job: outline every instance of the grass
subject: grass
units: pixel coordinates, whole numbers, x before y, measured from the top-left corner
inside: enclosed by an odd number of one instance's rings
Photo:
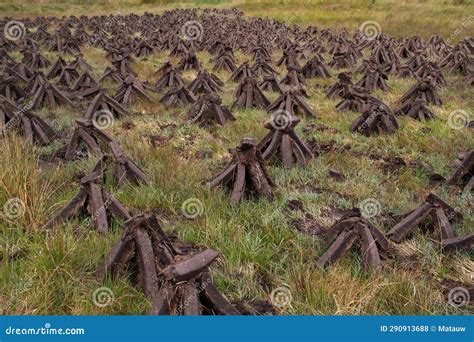
[[[462,32],[453,36],[453,42],[473,34],[472,17],[474,6],[474,0],[277,0],[183,0],[178,2],[166,0],[146,1],[137,0],[113,1],[77,1],[67,0],[60,3],[45,1],[16,1],[0,2],[0,13],[5,16],[19,17],[24,16],[53,15],[59,16],[66,15],[97,15],[115,13],[125,14],[130,13],[143,14],[144,12],[157,13],[174,8],[205,7],[216,7],[221,8],[240,7],[247,15],[273,18],[301,26],[312,25],[337,29],[344,27],[351,29],[356,29],[364,22],[370,20],[378,22],[383,32],[394,36],[411,35],[415,33],[424,37],[430,37],[433,33],[438,33],[447,39],[458,29],[463,27]],[[470,18],[470,25],[461,25]]]
[[[358,255],[353,252],[328,270],[322,271],[315,266],[315,261],[324,251],[325,246],[291,228],[290,220],[302,217],[295,213],[287,214],[285,207],[289,199],[300,199],[308,211],[327,226],[334,222],[328,213],[334,207],[348,209],[368,198],[376,198],[381,204],[383,214],[411,210],[430,192],[427,175],[418,168],[403,167],[399,173],[383,173],[379,162],[368,158],[371,153],[405,157],[432,165],[435,171],[445,176],[452,172],[450,165],[459,152],[474,146],[473,133],[466,129],[453,130],[446,123],[452,110],[461,109],[472,114],[473,100],[469,89],[463,86],[459,76],[447,76],[449,85],[440,91],[444,106],[431,108],[439,117],[425,124],[400,117],[400,128],[394,135],[367,137],[350,134],[348,126],[358,113],[334,111],[335,102],[327,99],[321,87],[335,82],[336,71],[332,70],[333,78],[308,80],[309,101],[320,118],[316,120],[305,118],[296,131],[304,138],[324,142],[334,140],[339,146],[348,145],[362,155],[342,151],[325,154],[313,159],[308,166],[286,170],[275,164],[268,168],[278,185],[274,202],[253,199],[233,208],[228,205],[228,193],[221,188],[210,191],[200,184],[222,168],[229,156],[228,149],[236,146],[244,136],[262,138],[266,132],[262,125],[269,117],[263,110],[233,110],[237,120],[228,126],[204,129],[185,122],[186,108],[167,110],[157,103],[161,94],[152,94],[153,103],[137,102],[129,108],[142,114],[132,119],[117,120],[107,132],[121,144],[127,156],[141,165],[153,180],[149,186],[112,189],[118,200],[135,213],[146,212],[158,207],[162,213],[160,220],[165,230],[183,240],[216,249],[221,256],[211,269],[214,281],[230,300],[268,300],[273,289],[286,286],[291,293],[292,304],[278,310],[283,314],[391,314],[395,315],[468,313],[469,309],[452,307],[445,302],[438,283],[445,277],[470,282],[474,271],[473,255],[468,253],[446,256],[440,253],[434,236],[419,233],[412,239],[397,246],[397,254],[384,262],[383,273],[367,274],[360,269]],[[41,229],[55,211],[67,202],[78,188],[76,175],[91,170],[96,158],[59,165],[38,165],[39,155],[50,153],[62,144],[58,142],[45,148],[27,145],[19,137],[9,136],[2,143],[0,158],[0,204],[12,198],[20,198],[26,206],[25,214],[17,219],[9,219],[0,211],[1,246],[0,285],[2,312],[6,314],[146,314],[151,303],[125,279],[97,281],[92,275],[120,234],[119,222],[115,222],[112,232],[106,236],[95,233],[84,220],[75,219],[47,232]],[[278,3],[233,1],[219,3],[218,7],[239,6],[249,15],[274,17],[283,20],[300,10],[296,23],[333,27],[340,25],[355,28],[364,20],[377,20],[385,32],[393,34],[419,33],[426,36],[439,31],[448,37],[470,5],[457,5],[451,1],[397,2],[328,2],[282,1]],[[147,4],[141,3],[125,4],[33,4],[25,3],[1,4],[0,11],[6,15],[29,16],[40,15],[99,14],[113,12],[160,12],[177,6],[173,3]],[[461,197],[442,187],[435,192],[462,211],[466,220],[454,226],[456,235],[469,233],[474,225],[472,210]],[[65,108],[38,111],[57,130],[67,134],[81,114]],[[133,67],[142,79],[156,81],[152,74],[162,63],[167,54],[158,53],[147,59],[137,60]],[[375,94],[391,106],[414,82],[390,77],[391,92]],[[100,75],[107,63],[104,51],[89,47],[84,50],[85,59],[94,67],[95,76]],[[204,213],[196,219],[185,219],[180,208],[188,198],[197,198],[203,203]],[[99,308],[91,300],[93,292],[101,286],[109,287],[116,297],[110,306]],[[227,82],[221,96],[225,105],[231,105],[236,84]],[[326,175],[331,167],[347,175],[347,181],[337,182]],[[301,129],[311,123],[324,124],[332,129],[320,131]],[[179,6],[211,6],[215,1],[181,2]],[[148,138],[153,135],[162,136],[165,142],[155,149]],[[384,232],[390,228],[380,216],[373,220]],[[197,55],[207,69],[211,68],[207,52]],[[189,72],[183,74],[187,84],[194,78],[195,73]],[[417,7],[428,14],[420,18],[414,11]],[[127,130],[123,124],[130,120],[135,126]],[[219,73],[221,80],[228,80],[228,73]],[[50,53],[47,58],[54,61],[56,54]],[[239,64],[246,59],[238,55]],[[274,100],[278,94],[268,94]]]

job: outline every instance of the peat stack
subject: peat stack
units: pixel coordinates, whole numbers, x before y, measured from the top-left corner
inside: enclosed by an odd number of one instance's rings
[[[265,109],[270,103],[258,86],[258,82],[256,78],[252,77],[247,77],[242,79],[237,88],[235,92],[235,100],[232,106],[247,109],[258,108]]]
[[[467,40],[465,40],[466,44],[464,50],[462,47],[463,44],[459,43],[450,50],[445,52],[444,56],[438,63],[441,68],[451,68],[458,62],[468,57],[472,54],[472,44]]]
[[[465,76],[473,72],[474,65],[473,61],[472,56],[465,52],[462,52],[456,55],[458,57],[453,59],[452,64],[448,72],[448,73],[453,74],[458,73],[458,71],[461,75]]]
[[[303,49],[308,52],[313,54],[317,54],[319,55],[326,52],[327,51],[325,47],[323,46],[323,42],[318,38],[314,38],[304,44]]]
[[[306,88],[306,83],[301,73],[301,68],[298,68],[288,67],[288,71],[285,77],[281,80],[281,84],[287,85],[293,87],[293,88],[304,89]]]
[[[113,141],[107,134],[95,126],[92,120],[78,119],[76,121],[76,127],[69,142],[64,146],[56,151],[55,155],[63,158],[68,161],[73,160],[78,157],[82,157],[87,155],[87,153],[92,153],[100,157],[104,156],[103,146],[106,146]]]
[[[168,87],[172,88],[178,86],[184,85],[184,82],[181,77],[177,70],[172,66],[170,62],[166,62],[161,68],[156,71],[155,75],[159,75],[159,79],[155,85],[156,90],[159,91]]]
[[[109,174],[111,174],[114,183],[120,187],[124,185],[127,180],[136,185],[145,184],[145,185],[149,184],[149,178],[141,168],[123,154],[123,152],[119,145],[115,142],[109,143],[110,151],[110,155],[104,155],[98,162],[94,168],[93,172],[96,172],[104,178]]]
[[[85,114],[85,120],[93,120],[96,113],[110,113],[116,118],[120,118],[133,115],[132,113],[125,109],[120,103],[110,96],[106,94],[104,90],[98,90],[98,94],[94,98],[88,107]]]
[[[34,72],[27,66],[23,63],[19,62],[12,67],[6,67],[5,70],[10,76],[17,77],[19,78],[26,83],[28,83],[30,79],[34,76]]]
[[[228,108],[222,105],[222,101],[220,97],[213,93],[208,93],[210,94],[201,95],[199,99],[192,105],[187,115],[188,119],[191,123],[197,123],[203,126],[211,125],[214,122],[220,125],[224,126],[227,122],[231,121],[235,121],[235,118],[231,112]]]
[[[365,75],[354,85],[363,89],[367,92],[370,93],[377,89],[384,91],[388,91],[391,89],[386,82],[388,80],[388,76],[386,72],[379,66],[375,64],[370,64],[365,74]]]
[[[411,68],[412,71],[416,73],[427,61],[427,55],[422,50],[418,50],[414,52],[416,53],[405,63]]]
[[[265,75],[263,79],[259,84],[258,82],[258,86],[262,91],[277,92],[281,94],[285,91],[284,90],[281,85],[277,75],[276,73],[272,73],[271,75],[266,76]]]
[[[55,78],[61,74],[62,70],[66,67],[67,63],[65,61],[62,57],[63,56],[59,56],[53,64],[49,71],[47,72],[46,77],[51,80]]]
[[[333,54],[332,60],[327,64],[331,67],[337,69],[348,69],[352,68],[355,63],[354,59],[349,52],[337,52]]]
[[[52,219],[45,225],[44,229],[49,229],[77,215],[83,214],[89,217],[94,228],[100,233],[107,233],[109,229],[109,221],[112,217],[124,220],[130,219],[131,217],[127,210],[109,193],[101,186],[102,178],[100,173],[96,172],[92,173],[82,178],[80,182],[80,189],[76,194],[62,209],[58,211]]]
[[[419,80],[417,84],[412,87],[397,101],[399,105],[403,106],[404,104],[414,100],[415,99],[419,99],[423,100],[428,104],[432,104],[438,106],[442,105],[442,102],[437,92],[435,85],[430,78],[424,78],[426,79]]]
[[[78,157],[82,157],[88,154],[87,152],[92,153],[100,157],[104,155],[109,147],[109,144],[113,142],[113,139],[108,136],[107,134],[97,127],[96,127],[93,120],[77,119],[76,122],[76,127],[72,135],[70,140],[67,144],[56,151],[54,155],[65,159],[65,160],[70,161]]]
[[[74,105],[70,99],[54,84],[46,80],[47,79],[38,78],[37,88],[33,96],[32,104],[32,108],[36,109],[44,105],[51,107],[55,107],[64,104],[74,108]]]
[[[149,184],[149,178],[141,168],[123,154],[120,145],[100,129],[96,127],[92,120],[77,119],[76,122],[77,126],[73,133],[69,143],[55,152],[56,156],[64,157],[64,159],[70,161],[77,157],[83,156],[90,152],[102,158],[97,164],[93,171],[105,176],[105,171],[110,169],[113,165],[112,175],[115,181],[119,186],[123,185],[126,179],[136,184],[142,183]]]
[[[323,268],[333,264],[344,256],[352,247],[357,247],[358,251],[361,256],[362,268],[367,271],[373,271],[380,272],[382,268],[381,257],[389,252],[389,241],[380,230],[366,219],[362,217],[359,210],[354,210],[349,214],[344,216],[325,232],[325,240],[330,246],[322,256],[316,261],[317,265]]]
[[[317,118],[316,114],[314,112],[310,106],[306,103],[303,97],[304,95],[300,89],[291,89],[286,91],[281,95],[271,104],[267,108],[267,112],[271,113],[273,112],[284,111],[290,114],[288,115],[294,116],[298,113],[301,114],[305,114],[310,117]]]
[[[351,132],[355,132],[360,133],[366,136],[370,136],[372,134],[381,134],[385,133],[390,134],[394,133],[398,128],[398,124],[392,110],[387,105],[380,101],[375,102],[368,102],[365,106],[363,113],[352,123],[350,128]]]
[[[180,39],[179,41],[175,41],[171,43],[174,45],[169,47],[170,52],[170,56],[181,57],[185,56],[189,49],[188,47],[184,41]]]
[[[207,269],[217,256],[215,251],[208,249],[186,258],[175,258],[174,262],[162,271],[166,281],[152,304],[151,315],[190,315],[194,316],[199,315],[239,315],[241,314],[227,299],[218,289],[213,283],[210,275]]]
[[[397,74],[399,70],[400,64],[400,59],[395,48],[389,44],[382,43],[377,46],[372,54],[371,58],[378,66],[383,66],[386,72],[393,74]]]
[[[3,96],[12,101],[20,101],[25,98],[26,98],[26,94],[23,90],[18,84],[19,83],[19,79],[15,77],[4,74],[0,74],[0,96]]]
[[[272,115],[272,119],[265,124],[265,127],[271,131],[258,143],[258,148],[260,151],[263,159],[267,161],[275,155],[282,163],[285,168],[291,168],[296,164],[305,165],[313,156],[312,152],[303,141],[299,138],[294,129],[301,120],[297,117],[288,115],[284,112],[278,112]]]
[[[181,71],[198,70],[200,70],[201,66],[194,51],[190,51],[182,58],[179,64],[177,69]]]
[[[73,85],[75,81],[79,78],[79,73],[74,66],[70,65],[66,65],[62,70],[58,79],[57,84],[63,86],[68,87],[68,88]]]
[[[125,78],[129,75],[137,76],[137,74],[132,70],[131,65],[131,56],[128,54],[123,54],[125,55],[120,55],[113,59],[112,61],[112,65],[116,67],[116,68],[120,73],[123,78]]]
[[[47,24],[43,26],[39,26],[36,32],[32,33],[31,36],[34,39],[38,42],[40,43],[44,43],[50,39],[51,37],[51,36],[47,31]]]
[[[78,98],[87,100],[89,102],[93,100],[98,94],[102,92],[106,92],[106,89],[102,88],[99,84],[98,86],[94,86],[90,88],[75,92],[70,92],[69,94],[69,98],[74,99]]]
[[[416,77],[415,74],[408,65],[400,65],[398,69],[398,71],[397,76],[403,78],[414,78]]]
[[[70,65],[76,67],[74,68],[79,68],[83,71],[86,72],[84,71],[92,72],[93,70],[92,66],[87,63],[83,57],[82,53],[78,53],[80,54],[77,54],[75,59],[69,63]]]
[[[228,49],[222,50],[217,57],[213,60],[214,62],[213,71],[219,71],[223,70],[232,73],[237,69],[234,56],[232,52],[232,49]]]
[[[256,62],[251,66],[252,72],[253,70],[254,75],[258,76],[262,75],[264,76],[271,75],[278,72],[269,64],[269,62],[268,61],[261,58],[260,58],[256,60]]]
[[[99,83],[103,82],[101,81],[109,80],[109,79],[117,83],[122,83],[125,77],[125,76],[120,73],[119,69],[112,65],[108,66],[107,66],[102,75],[98,80]]]
[[[84,71],[84,72],[80,74],[78,78],[75,81],[70,88],[71,92],[70,96],[73,97],[78,97],[76,96],[82,97],[82,94],[89,89],[99,87],[99,85],[97,81],[88,71]]]
[[[415,45],[419,43],[414,41],[419,37],[414,36],[414,37],[407,38],[409,37],[403,37],[403,41],[402,41],[398,51],[397,50],[398,55],[402,58],[409,58],[413,56],[414,52],[417,48],[421,48],[421,46],[417,46]]]
[[[336,110],[339,111],[348,111],[346,110],[354,111],[362,113],[364,111],[366,104],[373,97],[362,89],[358,87],[348,85],[342,90],[341,101],[336,104]]]
[[[189,315],[212,314],[230,315],[239,313],[217,289],[210,278],[208,268],[218,255],[215,251],[208,249],[196,252],[183,250],[182,243],[172,241],[163,230],[154,216],[137,215],[122,224],[123,232],[120,238],[107,255],[104,264],[96,273],[97,278],[102,279],[108,274],[114,279],[127,275],[132,283],[140,287],[144,293],[152,302],[151,315]]]
[[[245,62],[237,68],[231,75],[229,81],[236,82],[240,82],[240,83],[247,78],[252,78],[256,76],[253,71],[249,64],[249,62]]]
[[[277,61],[277,65],[279,66],[283,64],[288,68],[286,69],[300,69],[301,67],[298,62],[298,57],[301,53],[296,49],[292,47],[290,47],[284,51],[282,57]]]
[[[440,62],[441,66],[449,66],[448,73],[453,74],[459,73],[464,76],[471,72],[472,72],[473,62],[471,57],[472,53],[468,53],[464,51],[458,51],[448,55]]]
[[[252,55],[252,59],[255,61],[260,61],[258,60],[269,62],[271,61],[271,55],[267,48],[263,45],[260,45],[253,48],[251,53]]]
[[[416,78],[421,79],[430,79],[434,86],[438,87],[442,86],[446,86],[447,82],[444,77],[441,68],[436,63],[429,61],[428,61],[422,65],[415,73]]]
[[[50,64],[49,60],[42,56],[40,52],[38,51],[34,51],[32,52],[25,52],[23,57],[22,62],[23,63],[33,70],[36,70],[48,67]]]
[[[153,46],[150,45],[147,40],[143,40],[139,42],[136,48],[136,56],[140,58],[144,58],[149,56],[149,55],[153,53]]]
[[[346,72],[342,72],[338,74],[338,81],[333,85],[331,87],[327,93],[326,95],[329,99],[333,100],[337,97],[344,97],[351,90],[353,85],[352,80],[352,75]]]
[[[57,52],[67,54],[74,55],[80,53],[80,42],[76,39],[71,37],[71,38],[65,40],[63,45],[59,47],[61,48],[60,49],[56,49]],[[54,49],[50,49],[51,52]]]
[[[456,165],[456,169],[447,181],[447,184],[452,186],[457,185],[461,185],[463,188],[463,193],[466,194],[470,194],[470,193],[474,187],[474,149],[466,153],[460,154],[458,159],[455,163]]]
[[[324,78],[328,78],[331,76],[327,67],[324,63],[321,56],[317,54],[309,60],[307,62],[301,69],[301,73],[303,77],[308,78],[320,77]]]
[[[70,33],[68,28],[63,27],[59,30],[52,36],[50,36],[48,40],[44,42],[47,47],[48,51],[52,52],[56,52],[62,55],[63,49],[62,49],[64,41],[66,38],[66,36],[70,37]]]
[[[187,105],[195,102],[197,100],[194,96],[190,91],[185,88],[183,84],[174,87],[167,92],[159,101],[161,103],[167,108],[172,108],[177,107],[183,105]]]
[[[427,106],[427,102],[422,99],[410,99],[400,106],[394,113],[396,115],[405,115],[414,119],[418,120],[423,121],[431,119],[436,118],[436,116]]]
[[[31,107],[31,104],[23,107],[18,107],[16,104],[5,97],[0,96],[0,127],[4,133],[11,131],[15,131],[17,132],[30,143],[34,143],[45,146],[55,139],[56,135],[54,131],[45,121],[35,114],[30,111]]]
[[[232,150],[233,158],[229,165],[222,171],[211,181],[207,184],[211,189],[218,185],[222,185],[226,186],[232,190],[230,197],[230,204],[235,205],[244,199],[244,195],[251,195],[264,196],[269,200],[273,199],[273,195],[272,190],[276,185],[270,177],[265,167],[264,161],[258,148],[255,140],[250,138],[245,138],[237,148]]]
[[[35,71],[32,76],[29,80],[25,91],[29,94],[32,95],[40,88],[43,83],[48,82],[48,81],[46,77],[42,71]]]
[[[191,83],[188,89],[193,95],[197,95],[201,93],[206,93],[204,94],[221,91],[222,87],[224,84],[215,74],[209,73],[205,70],[201,70],[196,77]]]
[[[132,103],[135,96],[138,96],[151,102],[152,100],[146,93],[145,88],[152,89],[145,85],[136,77],[132,75],[130,75],[125,78],[114,96],[115,100],[122,104],[128,105]]]
[[[412,211],[406,214],[404,218],[387,233],[388,237],[395,242],[399,243],[408,238],[416,227],[420,226],[428,217],[431,217],[433,224],[430,226],[436,230],[440,238],[442,249],[446,251],[460,249],[470,249],[474,248],[474,234],[459,238],[455,237],[451,226],[451,222],[463,219],[462,215],[439,197],[431,193],[426,198],[425,202]]]

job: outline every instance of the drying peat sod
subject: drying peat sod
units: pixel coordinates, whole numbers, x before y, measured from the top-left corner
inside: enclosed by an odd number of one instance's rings
[[[473,314],[474,286],[474,177],[473,24],[470,5],[445,3],[436,9],[431,1],[416,5],[370,2],[348,7],[304,1],[290,5],[261,2],[257,4],[231,2],[208,8],[187,3],[179,5],[71,6],[39,4],[35,7],[1,5],[0,46],[0,299],[2,314],[128,314],[175,315],[394,314]],[[410,16],[421,11],[440,20],[431,26]]]

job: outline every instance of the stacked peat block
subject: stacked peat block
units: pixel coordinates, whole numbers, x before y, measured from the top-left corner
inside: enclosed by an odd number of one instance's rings
[[[410,212],[386,234],[394,242],[399,243],[408,237],[416,227],[420,226],[427,218],[431,217],[433,222],[434,228],[437,232],[441,245],[442,250],[448,252],[454,250],[472,250],[474,247],[474,233],[461,237],[455,237],[451,224],[452,221],[458,220],[462,220],[463,216],[455,209],[434,194],[429,194],[425,202]]]
[[[269,199],[273,199],[273,188],[276,186],[266,170],[265,163],[254,139],[245,138],[236,149],[231,150],[233,158],[229,165],[207,184],[211,188],[221,185],[227,186],[232,189],[230,200],[231,205],[235,205],[241,201],[245,195],[262,195]]]
[[[208,268],[218,255],[215,251],[208,249],[194,253],[185,250],[179,241],[173,242],[162,229],[154,216],[140,215],[129,219],[122,225],[123,233],[106,257],[104,265],[95,273],[100,280],[107,275],[117,278],[128,274],[132,283],[138,285],[152,302],[151,315],[197,315],[204,314],[235,315],[239,313],[218,290],[211,280]]]

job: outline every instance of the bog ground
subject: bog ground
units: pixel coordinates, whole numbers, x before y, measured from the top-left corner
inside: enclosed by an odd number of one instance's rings
[[[21,108],[37,97],[28,91],[30,79],[14,81],[26,94],[17,98],[4,90],[10,67],[20,73],[17,62],[36,64],[32,69],[47,74],[61,55],[66,64],[77,59],[74,51],[59,52],[56,44],[23,42],[31,35],[39,42],[38,26],[43,23],[51,36],[63,29],[73,35],[82,30],[89,36],[78,45],[96,80],[129,48],[130,56],[125,63],[141,82],[149,99],[136,96],[122,107],[134,115],[114,116],[103,130],[149,178],[148,184],[104,182],[104,186],[131,215],[154,214],[175,247],[189,253],[212,248],[219,256],[209,267],[212,283],[238,311],[253,314],[359,315],[473,314],[472,300],[455,306],[446,299],[453,286],[470,291],[474,280],[474,251],[470,248],[448,252],[442,251],[439,216],[443,208],[427,199],[431,192],[464,216],[460,219],[446,209],[454,237],[468,236],[474,232],[472,190],[462,191],[472,173],[472,163],[463,184],[446,184],[455,170],[459,154],[474,150],[474,101],[472,84],[474,7],[471,1],[197,1],[145,3],[133,2],[51,4],[43,2],[0,3],[2,26],[11,21],[53,16],[59,20],[42,19],[26,25],[27,35],[19,40],[6,38],[3,28],[0,43],[1,91]],[[74,97],[68,77],[60,72],[47,80],[63,92],[74,105],[48,106],[49,97],[29,111],[42,119],[58,134],[47,146],[28,142],[19,130],[12,129],[0,139],[0,307],[4,314],[124,314],[139,315],[149,313],[154,300],[126,275],[97,277],[96,270],[103,266],[105,257],[121,237],[123,218],[109,219],[108,233],[100,233],[87,215],[78,215],[45,229],[45,225],[78,193],[83,177],[89,175],[100,158],[96,154],[77,152],[70,162],[56,152],[70,142],[74,131],[94,97]],[[282,90],[294,89],[317,117],[295,111],[300,120],[294,130],[314,156],[287,169],[277,155],[261,163],[276,185],[267,197],[256,156],[247,170],[244,190],[254,187],[255,195],[240,197],[221,184],[209,189],[208,183],[230,164],[242,165],[232,157],[243,138],[254,138],[258,144],[272,128],[270,110],[234,106],[236,90],[246,77],[230,80],[231,72],[213,69],[220,53],[219,42],[232,48],[237,68],[247,61],[253,66],[262,46],[270,53],[267,62],[277,72],[279,81],[293,71]],[[169,62],[177,69],[193,50],[202,69],[216,75],[224,84],[216,92],[236,120],[203,126],[188,120],[191,103],[166,105],[159,101],[171,88],[156,89],[157,71]],[[371,128],[370,135],[350,131],[351,125],[368,107],[382,111],[381,118],[400,108],[399,99],[421,80],[437,80],[439,70],[446,81],[433,86],[443,104],[422,103],[435,117],[427,121],[396,114],[398,128],[390,134],[383,132],[387,120],[374,128],[370,120],[360,125]],[[384,81],[378,76],[375,90],[363,83],[363,98],[350,98],[351,110],[336,110],[341,97],[327,98],[328,90],[340,80],[337,74],[348,71],[354,84],[373,71],[368,61],[375,56],[390,57],[393,50],[400,56],[396,71],[386,69],[382,62],[374,62],[389,78]],[[335,223],[354,216],[353,208],[360,208],[364,214],[353,228],[338,232],[358,239],[346,255],[330,265],[320,262],[330,244],[324,236]],[[399,241],[392,237],[386,252],[371,225],[387,235],[404,218],[403,214],[425,205],[430,211],[425,220]],[[301,68],[316,55],[331,76],[309,77],[291,63],[293,56]],[[189,20],[200,23],[202,41],[183,38],[182,25]],[[191,58],[178,73],[187,89],[198,75]],[[374,237],[381,259],[375,271],[375,251],[369,247],[372,259],[365,257],[363,232]],[[452,50],[467,56],[466,65],[450,69],[458,60],[439,66]],[[122,83],[109,79],[99,83],[109,96],[115,95]],[[368,40],[355,31],[369,21],[378,35]],[[99,306],[93,295],[105,287],[113,299]],[[267,88],[262,92],[271,104],[282,94]],[[35,59],[25,58],[35,51],[52,64],[44,67]],[[6,206],[13,198],[21,213],[12,215]],[[263,23],[254,18],[275,19],[287,25]],[[0,115],[12,108],[1,98]],[[227,26],[227,35],[216,40],[214,34]],[[334,62],[340,52],[348,66]],[[133,261],[126,273],[143,267]],[[115,96],[119,102],[127,102],[126,96]],[[263,75],[257,74],[255,83],[263,81]],[[176,294],[184,289],[173,283]],[[386,42],[379,56],[374,52]],[[177,50],[182,42],[187,53]],[[253,30],[263,32],[261,36],[250,34]],[[100,30],[99,40],[90,38]],[[288,58],[277,66],[284,53]],[[167,24],[160,26],[159,14]],[[130,22],[145,22],[140,27]],[[203,8],[219,9],[210,13]],[[199,8],[195,13],[184,9]]]

